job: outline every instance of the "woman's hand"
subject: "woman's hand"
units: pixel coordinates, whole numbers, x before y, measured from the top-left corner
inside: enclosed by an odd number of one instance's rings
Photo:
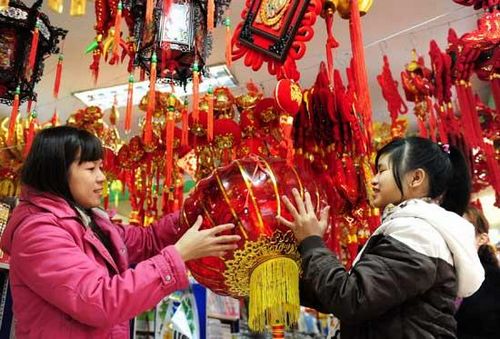
[[[200,230],[203,218],[199,215],[196,221],[177,242],[175,246],[181,257],[185,261],[196,259],[209,256],[221,256],[225,255],[227,251],[236,249],[238,247],[236,243],[242,238],[238,235],[218,235],[218,234],[231,229],[235,227],[233,224],[224,224],[216,226],[210,229]]]
[[[316,216],[309,192],[305,192],[304,200],[303,201],[298,191],[295,187],[292,191],[297,208],[294,205],[285,195],[282,199],[286,207],[295,220],[290,221],[280,216],[276,216],[279,222],[289,227],[294,233],[299,243],[309,236],[318,236],[322,237],[328,225],[328,221],[330,206],[327,206],[322,209],[320,213],[320,219]]]

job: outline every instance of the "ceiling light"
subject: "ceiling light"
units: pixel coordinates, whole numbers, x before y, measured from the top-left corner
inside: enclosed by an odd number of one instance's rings
[[[111,108],[116,99],[116,107],[126,107],[128,90],[128,84],[124,84],[115,86],[95,89],[72,93],[74,96],[80,100],[87,106],[97,106],[104,110]],[[237,82],[232,74],[225,64],[219,65],[207,66],[207,77],[203,77],[200,87],[200,93],[206,92],[210,85],[214,88],[222,86],[230,88],[237,87]],[[143,81],[134,83],[134,91],[133,104],[138,105],[140,101],[149,91],[149,81]],[[174,92],[178,98],[192,95],[192,87],[189,83],[185,88],[175,85]],[[155,89],[160,92],[172,92],[172,87],[170,83],[157,83]]]

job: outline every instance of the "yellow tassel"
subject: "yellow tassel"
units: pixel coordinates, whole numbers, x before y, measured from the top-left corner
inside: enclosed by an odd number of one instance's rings
[[[55,12],[61,14],[63,11],[63,0],[49,0],[48,3],[48,7]],[[2,6],[1,4],[0,7]]]
[[[249,325],[250,329],[260,332],[264,331],[268,325],[282,324],[289,328],[296,324],[299,318],[300,309],[299,296],[299,267],[295,261],[287,257],[275,257],[264,262],[255,268],[252,273],[250,279],[249,314]]]
[[[86,1],[84,0],[71,0],[70,9],[70,16],[80,16],[85,15],[86,11]]]

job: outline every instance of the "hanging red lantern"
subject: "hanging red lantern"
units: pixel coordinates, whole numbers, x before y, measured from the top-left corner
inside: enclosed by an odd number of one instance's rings
[[[315,181],[303,174],[299,175],[295,168],[288,165],[285,160],[277,158],[266,159],[255,156],[234,161],[228,166],[214,170],[211,176],[198,182],[193,194],[185,201],[181,216],[181,231],[185,232],[195,221],[200,214],[203,218],[202,229],[208,229],[223,223],[233,223],[237,226],[229,232],[242,236],[238,249],[228,253],[223,257],[208,257],[187,262],[190,271],[197,280],[218,294],[250,298],[249,327],[254,330],[263,331],[268,325],[281,324],[289,326],[298,321],[299,309],[298,289],[299,259],[294,236],[287,227],[278,223],[275,216],[280,215],[292,219],[280,200],[283,195],[291,196],[291,189],[296,186],[303,196],[305,190],[311,192],[317,212],[325,205],[325,194]]]

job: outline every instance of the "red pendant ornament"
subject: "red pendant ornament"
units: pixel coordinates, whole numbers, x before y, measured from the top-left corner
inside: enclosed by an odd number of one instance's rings
[[[274,94],[276,102],[279,108],[285,112],[292,117],[296,115],[302,103],[303,96],[302,91],[299,85],[295,82],[291,80],[287,79],[279,80],[276,86]]]
[[[295,62],[302,58],[306,51],[306,42],[310,41],[314,35],[313,26],[322,9],[322,0],[247,0],[241,16],[244,20],[235,29],[232,40],[233,48],[233,61],[244,57],[244,64],[256,71],[260,69],[264,63],[267,63],[269,73],[279,78],[289,78],[297,81],[300,75]]]
[[[63,67],[63,54],[61,53],[58,58],[58,62],[56,68],[56,75],[53,90],[53,97],[57,99],[59,94],[61,80]]]
[[[192,75],[193,73],[192,82],[193,89],[192,90],[193,94],[192,99],[192,114],[194,122],[198,121],[199,117],[199,106],[200,102],[199,91],[199,81],[200,83],[199,74],[199,68],[197,63],[194,63],[192,69]]]
[[[297,186],[302,196],[306,189],[310,192],[318,213],[325,204],[325,194],[315,181],[303,174],[299,175],[296,169],[287,165],[286,161],[276,158],[266,159],[256,156],[234,161],[228,166],[216,169],[211,176],[199,181],[192,195],[185,201],[181,215],[181,232],[185,232],[195,221],[200,214],[204,217],[201,229],[208,229],[223,223],[233,223],[237,226],[228,233],[241,235],[241,239],[236,250],[230,251],[223,257],[208,257],[186,262],[195,279],[218,294],[229,295],[235,297],[250,297],[249,328],[262,332],[267,326],[282,324],[288,328],[298,320],[299,310],[298,287],[299,259],[293,234],[286,226],[277,223],[276,214],[292,220],[281,199],[282,194],[291,197],[291,189]]]

